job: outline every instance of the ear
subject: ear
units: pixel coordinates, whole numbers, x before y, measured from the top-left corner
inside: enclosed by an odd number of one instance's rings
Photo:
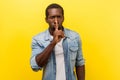
[[[48,20],[46,16],[45,20],[48,24]]]

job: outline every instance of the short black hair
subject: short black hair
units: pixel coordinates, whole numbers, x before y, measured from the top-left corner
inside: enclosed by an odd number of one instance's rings
[[[48,17],[49,13],[48,14],[48,9],[57,8],[61,9],[63,17],[64,15],[64,10],[61,5],[54,3],[51,4],[47,7],[45,12],[46,18]]]

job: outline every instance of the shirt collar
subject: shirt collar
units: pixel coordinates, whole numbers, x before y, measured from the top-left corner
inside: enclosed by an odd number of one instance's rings
[[[64,31],[66,39],[67,38],[71,39],[71,40],[75,38],[76,37],[72,35],[70,30],[65,28]]]
[[[45,32],[45,40],[48,41],[52,41],[52,39],[49,31],[48,28]]]

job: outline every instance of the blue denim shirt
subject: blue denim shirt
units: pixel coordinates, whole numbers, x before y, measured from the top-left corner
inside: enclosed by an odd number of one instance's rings
[[[74,67],[79,66],[85,65],[84,64],[84,60],[82,55],[81,42],[80,38],[78,33],[75,32],[68,29],[64,28],[65,37],[62,44],[63,46],[64,56],[65,66],[66,80],[76,80],[75,74],[74,71]],[[36,55],[40,53],[49,45],[52,40],[50,36],[49,30],[46,30],[46,31],[39,34],[33,37],[32,42],[32,55],[30,61],[31,66],[34,71],[37,71],[42,69],[43,67],[43,75],[42,80],[56,80],[56,61],[54,52],[53,50],[47,64],[45,65],[47,66],[42,67],[38,66],[35,59]]]

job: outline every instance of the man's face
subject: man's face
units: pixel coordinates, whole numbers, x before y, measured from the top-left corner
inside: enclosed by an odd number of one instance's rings
[[[53,9],[48,9],[48,14],[49,12],[47,19],[46,17],[46,21],[49,25],[49,27],[53,32],[55,30],[56,26],[55,26],[57,23],[59,31],[61,28],[62,30],[62,24],[64,20],[64,17],[62,13],[62,10],[58,8],[51,8]]]

